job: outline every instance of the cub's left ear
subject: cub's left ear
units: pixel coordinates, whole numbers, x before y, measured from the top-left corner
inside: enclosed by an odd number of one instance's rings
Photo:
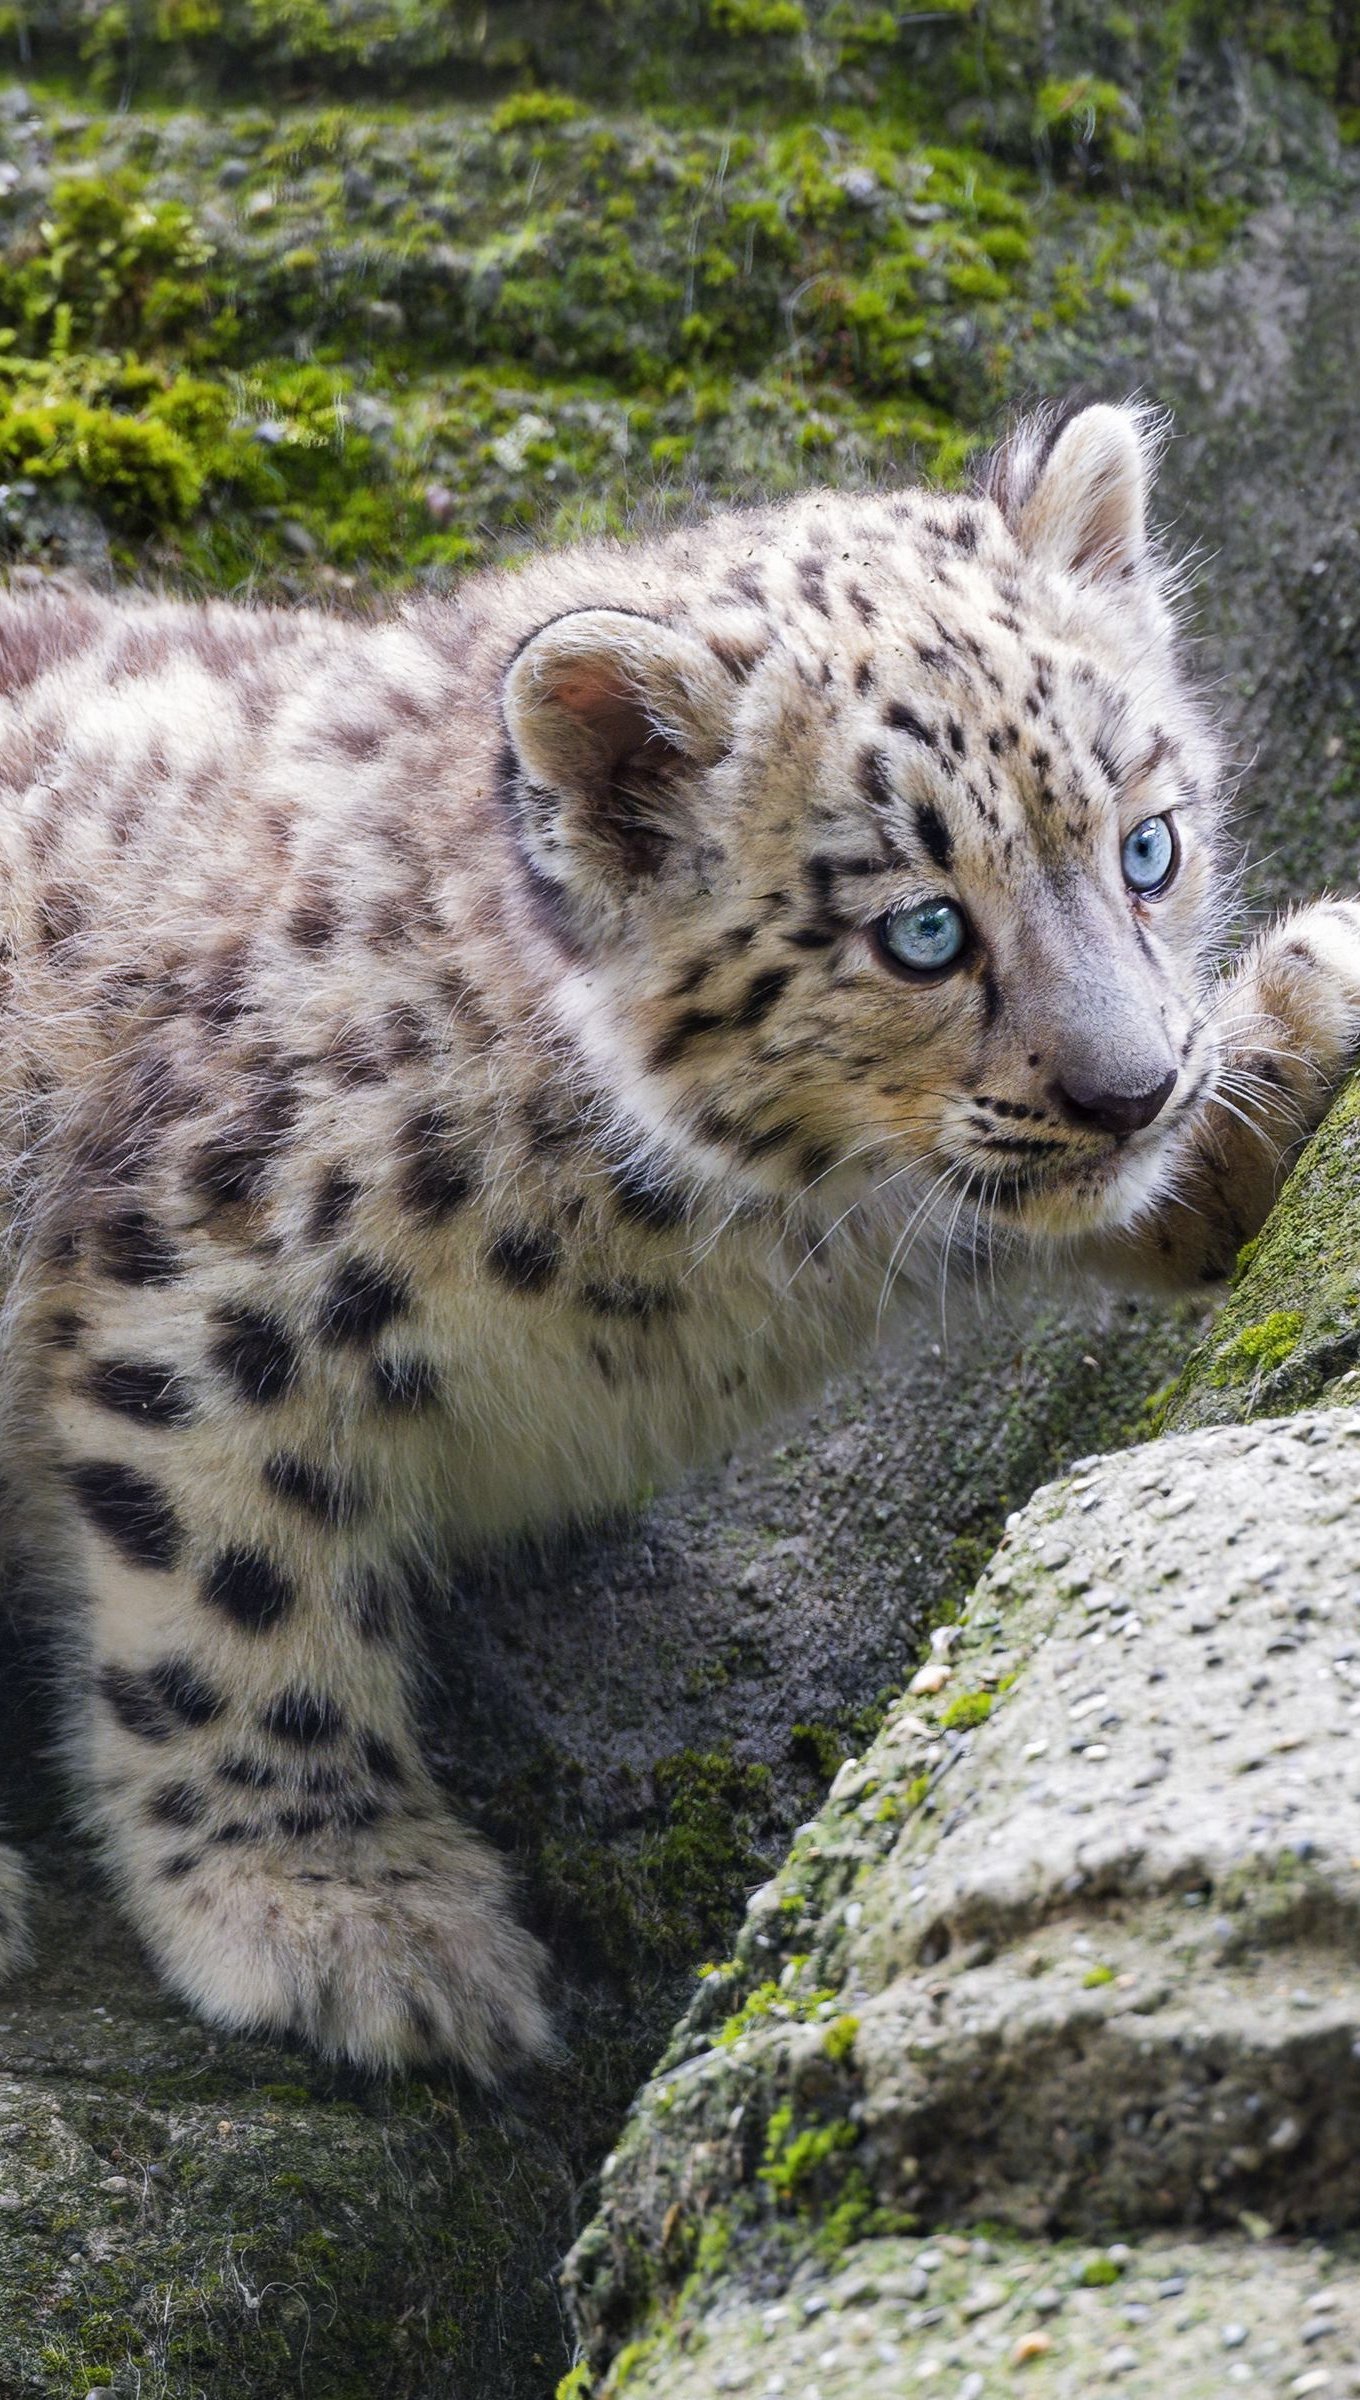
[[[733,687],[709,649],[693,635],[642,615],[602,608],[571,612],[547,624],[523,646],[507,672],[501,696],[512,770],[512,794],[523,853],[567,945],[590,948],[618,934],[637,888],[658,876],[675,844],[694,828],[695,778],[725,750],[733,711]]]
[[[1054,438],[1042,423],[1022,427],[997,456],[986,480],[1021,548],[1038,561],[1093,583],[1112,585],[1135,574],[1147,557],[1146,506],[1162,434],[1156,412],[1134,406],[1095,404],[1071,416]]]
[[[731,720],[732,686],[711,652],[695,636],[640,615],[602,608],[573,612],[547,624],[520,649],[502,687],[504,722],[542,833],[590,853],[597,868],[644,874],[660,863],[661,850],[684,818],[681,788],[687,767],[711,765],[723,752]]]

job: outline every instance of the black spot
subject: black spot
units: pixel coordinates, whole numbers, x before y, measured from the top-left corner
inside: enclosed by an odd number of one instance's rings
[[[180,1850],[158,1863],[157,1873],[165,1880],[181,1880],[196,1870],[202,1863],[201,1853]]]
[[[654,1045],[648,1062],[655,1071],[677,1063],[692,1041],[724,1028],[727,1021],[721,1012],[696,1008],[683,1011]]]
[[[200,1144],[187,1161],[187,1178],[196,1195],[213,1210],[250,1206],[258,1197],[268,1169],[267,1148],[257,1140],[224,1135]]]
[[[803,950],[817,950],[832,947],[838,937],[835,931],[815,926],[805,926],[785,934],[781,938],[791,946]]]
[[[953,840],[947,825],[937,809],[929,802],[917,803],[915,814],[916,829],[922,843],[933,863],[942,870],[948,870],[952,864],[954,853]]]
[[[1091,741],[1090,748],[1095,761],[1111,785],[1118,788],[1121,780],[1117,760],[1106,742],[1098,736]]]
[[[193,1393],[168,1364],[137,1360],[102,1360],[91,1363],[81,1387],[86,1397],[97,1405],[150,1426],[168,1428],[189,1424],[196,1413]]]
[[[234,1786],[260,1790],[272,1788],[276,1781],[275,1770],[269,1765],[242,1757],[237,1757],[219,1762],[215,1772],[220,1779]]]
[[[767,645],[764,641],[744,642],[725,635],[708,635],[707,645],[714,656],[734,680],[741,681],[748,677],[764,655]]]
[[[45,1329],[47,1341],[54,1350],[67,1351],[77,1349],[87,1329],[85,1321],[76,1310],[59,1308],[48,1320]]]
[[[1000,1016],[1002,1004],[1000,989],[990,967],[984,967],[981,978],[984,1007],[984,1023],[990,1029]]]
[[[846,595],[855,613],[866,626],[870,626],[877,621],[878,611],[873,601],[853,579],[846,584]]]
[[[366,1767],[376,1777],[393,1782],[403,1781],[403,1769],[397,1753],[385,1739],[372,1731],[366,1731],[361,1738],[362,1752]]]
[[[961,723],[955,719],[950,719],[947,728],[950,745],[956,756],[961,757],[966,753],[966,737]]]
[[[339,914],[333,896],[315,891],[299,901],[286,920],[286,934],[297,945],[306,949],[323,949],[334,939],[339,927]]]
[[[640,1170],[619,1167],[612,1176],[613,1197],[619,1214],[629,1222],[657,1235],[673,1229],[685,1222],[689,1208],[688,1196],[678,1186],[649,1178]]]
[[[292,1838],[304,1838],[326,1829],[334,1823],[332,1812],[314,1807],[310,1809],[280,1810],[276,1819],[277,1830]]]
[[[403,1412],[415,1411],[431,1403],[438,1396],[439,1378],[436,1368],[428,1361],[417,1357],[404,1356],[393,1359],[376,1358],[371,1362],[370,1378],[375,1398],[383,1408]]]
[[[853,678],[855,689],[860,696],[865,696],[874,683],[875,671],[872,658],[866,655],[857,662]]]
[[[369,1341],[408,1309],[410,1296],[407,1280],[391,1273],[374,1259],[358,1256],[346,1260],[333,1277],[323,1298],[320,1319],[321,1337],[332,1344]]]
[[[291,1453],[278,1453],[266,1462],[263,1479],[277,1497],[299,1507],[322,1523],[337,1527],[349,1522],[356,1512],[357,1499],[352,1485],[316,1464]]]
[[[200,1824],[205,1812],[205,1803],[201,1791],[185,1781],[160,1786],[147,1802],[146,1813],[151,1822],[185,1828]]]
[[[294,1688],[282,1693],[261,1716],[260,1723],[265,1733],[301,1747],[310,1747],[334,1740],[344,1729],[344,1714],[333,1701],[306,1689]]]
[[[221,1714],[226,1704],[222,1696],[203,1678],[198,1675],[187,1659],[173,1657],[158,1663],[150,1672],[148,1680],[167,1706],[183,1723],[197,1727],[213,1721]]]
[[[201,1598],[243,1630],[256,1633],[269,1632],[292,1612],[298,1595],[288,1577],[262,1552],[235,1546],[219,1553],[211,1562],[201,1584]]]
[[[857,769],[860,786],[871,805],[879,809],[891,808],[895,796],[889,779],[887,762],[879,751],[868,750],[861,755]]]
[[[93,1257],[97,1270],[110,1280],[136,1287],[168,1284],[182,1272],[179,1254],[166,1232],[141,1209],[131,1208],[110,1215],[95,1226],[92,1237]]]
[[[753,1028],[762,1022],[779,1000],[791,979],[792,969],[788,967],[774,967],[763,971],[754,976],[745,993],[733,1012],[731,1021],[735,1027],[745,1030]]]
[[[262,1829],[259,1824],[238,1820],[231,1820],[218,1827],[209,1837],[215,1845],[230,1846],[250,1840],[260,1840]]]
[[[212,1363],[231,1383],[240,1398],[253,1405],[269,1405],[282,1399],[296,1381],[299,1363],[296,1347],[286,1326],[275,1314],[239,1303],[227,1303],[216,1311],[213,1319],[220,1329],[209,1350]]]
[[[829,618],[832,614],[825,587],[825,562],[815,557],[804,557],[797,562],[795,571],[800,592],[805,601],[819,613]]]
[[[893,700],[886,707],[884,713],[885,721],[891,729],[902,732],[931,749],[937,748],[936,735],[915,710],[905,703]]]
[[[551,1232],[527,1226],[509,1228],[491,1244],[485,1254],[485,1263],[489,1271],[509,1288],[525,1293],[542,1290],[555,1276],[560,1258],[559,1244]]]
[[[358,1184],[343,1167],[333,1166],[324,1175],[315,1192],[307,1219],[308,1237],[316,1241],[325,1240],[335,1233],[351,1213],[359,1192]]]
[[[69,1471],[69,1483],[84,1514],[130,1565],[166,1572],[177,1562],[181,1541],[180,1524],[166,1493],[146,1476],[116,1461],[89,1461]]]
[[[198,1727],[213,1721],[222,1711],[226,1703],[210,1684],[196,1674],[188,1660],[171,1657],[141,1673],[111,1665],[100,1670],[96,1689],[126,1730],[155,1742],[169,1740],[185,1726]]]
[[[749,565],[732,569],[727,578],[728,585],[744,598],[758,606],[764,605],[766,596],[762,577],[757,569]]]
[[[824,853],[815,853],[805,861],[804,872],[820,901],[826,901],[836,878],[868,878],[888,871],[889,861],[884,855],[867,855],[842,857]]]
[[[622,1318],[642,1322],[673,1313],[678,1306],[678,1294],[668,1286],[647,1284],[631,1278],[620,1277],[607,1282],[590,1282],[584,1288],[582,1296],[587,1308],[595,1314],[608,1318]]]
[[[352,1602],[354,1619],[362,1639],[377,1642],[391,1639],[403,1612],[401,1598],[395,1586],[375,1570],[368,1570],[359,1583]]]
[[[398,1187],[405,1204],[428,1223],[438,1223],[457,1211],[471,1195],[474,1182],[473,1167],[455,1140],[447,1119],[436,1108],[418,1111],[403,1125],[399,1138],[401,1149],[408,1154]]]
[[[99,1695],[125,1730],[146,1740],[160,1742],[171,1739],[177,1729],[166,1708],[145,1677],[110,1665],[100,1671],[97,1681]]]
[[[832,1145],[821,1143],[809,1143],[800,1153],[798,1163],[799,1172],[804,1182],[814,1182],[819,1180],[837,1163],[838,1153]]]

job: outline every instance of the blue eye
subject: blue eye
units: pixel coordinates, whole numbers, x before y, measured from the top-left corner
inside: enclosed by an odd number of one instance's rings
[[[1171,820],[1166,816],[1149,817],[1134,828],[1124,841],[1121,855],[1125,880],[1133,890],[1142,893],[1152,893],[1162,888],[1172,878],[1178,859],[1178,842]]]
[[[969,929],[962,911],[954,902],[942,898],[895,910],[881,920],[876,930],[882,947],[893,961],[918,974],[938,974],[959,962],[968,946]]]

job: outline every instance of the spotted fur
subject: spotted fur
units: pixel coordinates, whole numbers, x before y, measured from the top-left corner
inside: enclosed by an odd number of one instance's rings
[[[297,2029],[327,2050],[375,2066],[449,2053],[480,2073],[547,2040],[537,1948],[512,1920],[500,1863],[451,1817],[421,1758],[410,1702],[414,1625],[449,1562],[515,1532],[623,1504],[805,1391],[954,1255],[1059,1262],[1173,1288],[1220,1276],[1264,1214],[1284,1159],[1324,1107],[1360,1031],[1360,913],[1340,902],[1301,911],[1216,975],[1222,885],[1216,745],[1184,675],[1143,504],[1153,432],[1137,412],[1100,408],[1018,434],[972,495],[806,496],[774,511],[722,515],[660,543],[580,549],[375,625],[238,608],[27,595],[0,600],[0,1149],[8,1460],[72,1655],[71,1761],[129,1911],[167,1981],[221,2025]],[[968,949],[947,977],[905,973],[882,938],[893,913],[944,895],[967,912]],[[1131,894],[1119,868],[1124,835],[1154,814],[1175,817],[1180,868],[1160,897]],[[22,1948],[18,1866],[0,1855],[0,1951]]]

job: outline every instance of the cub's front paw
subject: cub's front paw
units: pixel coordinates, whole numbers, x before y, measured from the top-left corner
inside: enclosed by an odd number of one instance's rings
[[[550,2024],[539,1992],[546,1955],[508,1912],[506,1870],[483,1844],[443,1815],[384,1828],[384,1838],[357,1837],[325,1849],[207,1849],[165,1861],[155,1884],[132,1893],[134,1912],[168,1982],[210,2021],[232,2031],[300,2035],[323,2053],[369,2069],[390,2070],[447,2058],[486,2081],[527,2056],[541,2056],[551,2048]]]
[[[19,1856],[12,1848],[0,1844],[0,1978],[4,1978],[25,1962],[29,1952],[27,1928],[27,1875]]]
[[[1320,1119],[1337,1087],[1360,1060],[1360,901],[1322,901],[1294,910],[1262,938],[1255,960],[1255,1004],[1284,1031],[1277,1064],[1290,1083],[1312,1076],[1314,1089],[1297,1094],[1307,1107],[1312,1125]]]

